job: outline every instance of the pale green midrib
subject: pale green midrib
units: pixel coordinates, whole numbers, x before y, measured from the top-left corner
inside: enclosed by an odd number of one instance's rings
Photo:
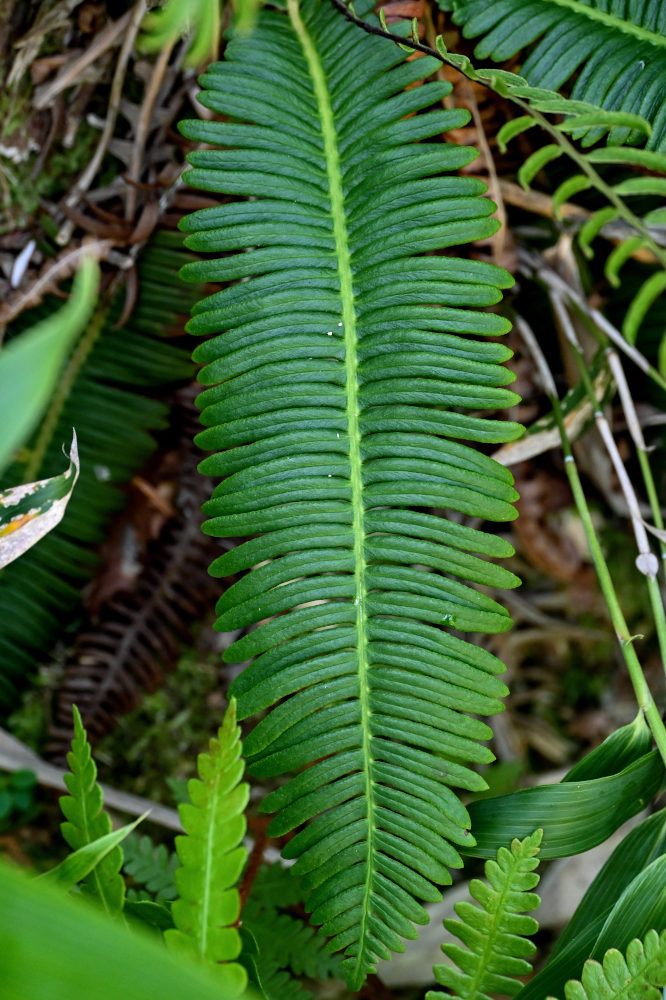
[[[200,929],[200,954],[203,959],[208,959],[207,951],[208,945],[208,927],[211,893],[213,879],[212,875],[215,834],[215,822],[217,814],[217,805],[221,775],[218,771],[215,776],[210,798],[207,804],[207,817],[206,828],[207,832],[202,899]]]
[[[291,22],[302,46],[313,83],[320,116],[329,186],[342,305],[342,316],[346,363],[347,419],[351,476],[355,569],[355,604],[357,608],[358,661],[363,759],[366,763],[365,790],[368,815],[368,856],[360,932],[361,945],[357,957],[357,975],[363,967],[372,880],[374,842],[374,826],[369,718],[367,639],[364,569],[364,525],[362,491],[356,343],[356,315],[354,305],[353,278],[345,219],[344,194],[334,118],[324,71],[314,45],[301,18],[297,0],[288,0],[288,10]]]
[[[663,48],[666,47],[666,36],[654,32],[612,15],[586,5],[577,0],[545,0],[547,2],[571,11],[578,15],[584,16],[591,20],[602,23],[611,28],[633,36],[639,39]]]
[[[483,947],[475,973],[470,979],[468,997],[475,998],[481,995],[481,986],[491,960],[506,954],[506,950],[497,949],[497,939],[503,931],[502,923],[505,916],[519,911],[508,911],[506,903],[509,895],[513,888],[512,881],[515,875],[521,874],[521,862],[527,860],[522,855],[514,856],[512,865],[500,894],[497,906],[492,913],[484,907],[485,912],[491,916],[491,926],[485,938]]]

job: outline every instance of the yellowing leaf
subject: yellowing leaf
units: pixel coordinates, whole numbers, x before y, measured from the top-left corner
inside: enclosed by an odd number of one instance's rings
[[[76,435],[74,431],[69,454],[69,467],[61,474],[51,478],[12,487],[0,493],[0,569],[20,556],[57,525],[61,521],[78,477],[80,467]]]

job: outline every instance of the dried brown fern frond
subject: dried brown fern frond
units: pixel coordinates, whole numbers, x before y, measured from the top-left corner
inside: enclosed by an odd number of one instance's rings
[[[202,534],[200,507],[211,493],[212,485],[198,474],[196,466],[201,457],[191,443],[191,420],[186,407],[180,422],[189,451],[182,460],[178,473],[179,486],[173,502],[173,516],[166,521],[157,538],[147,544],[143,569],[138,575],[133,588],[118,591],[91,615],[77,637],[71,657],[53,700],[53,715],[46,752],[51,758],[64,757],[71,738],[71,705],[77,705],[91,741],[96,741],[115,727],[119,717],[136,707],[145,693],[153,692],[163,683],[165,674],[175,667],[183,644],[191,642],[194,627],[203,620],[219,595],[219,583],[208,576],[207,567],[220,551],[220,541]]]

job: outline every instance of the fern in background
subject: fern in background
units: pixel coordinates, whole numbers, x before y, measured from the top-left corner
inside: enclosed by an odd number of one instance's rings
[[[253,961],[257,981],[267,999],[286,1000],[291,996],[305,1000],[313,995],[295,977],[303,976],[314,979],[342,978],[340,955],[330,955],[325,938],[310,927],[294,911],[303,902],[304,891],[300,881],[290,869],[278,864],[262,867],[253,883],[249,897],[243,908],[243,926],[251,935],[256,948]]]
[[[666,9],[660,0],[628,4],[623,0],[498,0],[490,5],[484,0],[437,0],[441,9],[454,11],[453,20],[463,27],[464,37],[485,36],[475,47],[475,58],[503,61],[513,57],[528,46],[538,41],[519,71],[532,86],[557,90],[576,75],[572,96],[610,110],[622,110],[641,115],[652,124],[652,133],[647,142],[647,149],[666,151]],[[609,136],[610,144],[642,141],[644,135],[627,127],[618,126]],[[592,144],[600,138],[600,132],[592,127],[584,138],[584,144]]]
[[[187,256],[166,233],[145,251],[139,265],[140,295],[132,315],[119,329],[115,326],[123,306],[117,295],[110,304],[104,300],[72,353],[25,465],[17,463],[7,470],[2,481],[8,484],[54,475],[62,471],[62,446],[71,440],[73,426],[77,431],[82,470],[62,523],[31,550],[0,573],[0,711],[6,712],[15,707],[21,691],[80,606],[82,585],[88,580],[98,559],[94,551],[104,539],[109,517],[123,505],[125,498],[119,487],[127,483],[156,447],[153,432],[168,425],[168,406],[154,397],[155,391],[189,378],[193,369],[184,348],[169,342],[169,334],[177,331],[194,293],[173,276]],[[31,316],[20,317],[27,324]]]
[[[209,753],[198,755],[198,778],[188,781],[189,802],[178,806],[185,835],[176,837],[176,848],[181,865],[174,873],[179,896],[171,906],[175,928],[165,931],[165,939],[171,948],[186,952],[213,967],[226,993],[241,995],[247,979],[244,967],[233,961],[241,951],[240,936],[235,926],[240,914],[239,894],[235,886],[248,854],[241,841],[246,827],[244,811],[249,795],[249,786],[241,781],[244,768],[240,731],[236,723],[236,706],[232,699],[216,739],[211,739]]]
[[[460,939],[466,947],[451,943],[442,944],[442,950],[460,969],[444,964],[436,966],[434,970],[437,981],[449,989],[457,1000],[491,1000],[490,994],[515,996],[523,986],[518,977],[531,973],[531,964],[526,960],[537,948],[528,938],[538,930],[538,924],[526,911],[534,910],[540,903],[538,895],[532,891],[538,883],[540,877],[535,872],[542,831],[538,830],[522,841],[514,839],[509,849],[499,848],[495,860],[489,860],[485,866],[486,882],[474,878],[470,883],[470,894],[480,905],[469,902],[459,902],[454,907],[461,920],[445,919],[445,928]],[[425,1000],[442,1000],[442,993],[430,990]]]
[[[97,770],[78,710],[73,706],[74,737],[68,759],[70,771],[63,776],[70,795],[60,797],[60,807],[67,820],[61,824],[62,835],[70,847],[75,851],[110,833],[112,828],[109,815],[103,808],[102,790],[96,780]],[[122,847],[116,846],[98,863],[83,884],[83,888],[97,899],[109,915],[119,915],[123,909],[125,890],[124,880],[120,874],[123,858]]]
[[[161,902],[174,899],[177,895],[174,872],[178,865],[177,855],[169,852],[164,844],[155,845],[149,836],[134,833],[128,836],[124,843],[123,851],[124,855],[123,870],[138,886],[142,886],[156,901]],[[130,889],[128,893],[129,898],[136,890]]]
[[[204,383],[201,446],[220,452],[202,463],[203,472],[226,477],[206,506],[210,534],[259,535],[216,560],[212,572],[221,575],[255,569],[229,588],[217,607],[221,631],[263,623],[229,647],[227,660],[257,659],[233,684],[241,718],[280,703],[250,734],[244,744],[250,768],[259,777],[306,769],[266,797],[264,809],[279,812],[268,832],[279,836],[311,820],[286,846],[309,894],[307,905],[334,949],[347,949],[344,970],[352,989],[360,986],[378,956],[385,958],[429,918],[418,900],[434,900],[462,861],[455,846],[471,843],[467,812],[450,788],[480,789],[485,784],[471,765],[491,760],[488,726],[471,715],[496,713],[506,688],[494,675],[503,669],[494,657],[444,630],[504,631],[511,623],[505,610],[468,583],[515,586],[515,576],[480,557],[510,555],[505,541],[428,512],[434,506],[494,521],[514,518],[512,475],[458,439],[505,442],[520,428],[466,413],[513,404],[505,347],[473,336],[506,332],[505,319],[476,309],[496,303],[511,280],[505,272],[484,262],[445,256],[414,256],[491,235],[498,228],[481,182],[450,173],[475,158],[474,150],[423,140],[468,121],[468,112],[446,109],[418,115],[451,92],[447,82],[411,86],[437,67],[433,59],[408,62],[394,44],[364,35],[323,4],[290,0],[287,12],[263,11],[250,41],[231,39],[224,63],[214,64],[202,79],[202,103],[230,120],[184,123],[183,132],[194,139],[226,148],[191,153],[190,184],[255,199],[202,210],[185,220],[189,246],[218,256],[185,269],[189,278],[227,282],[250,277],[198,303],[188,330],[211,338],[195,351]]]
[[[616,949],[609,949],[605,954],[601,963],[588,959],[583,968],[581,981],[570,980],[565,987],[565,1000],[635,1000],[661,1000],[666,982],[666,930],[659,935],[655,930],[650,930],[643,940],[635,939],[627,946],[626,958]],[[547,1000],[556,1000],[550,996]]]

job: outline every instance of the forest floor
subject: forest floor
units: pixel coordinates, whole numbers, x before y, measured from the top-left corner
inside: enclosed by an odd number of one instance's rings
[[[185,65],[186,46],[180,41],[153,56],[139,45],[145,3],[0,0],[0,313],[0,336],[20,327],[45,297],[61,296],[83,253],[92,251],[102,263],[104,287],[123,286],[122,318],[129,316],[141,291],[136,263],[156,229],[174,232],[181,215],[210,201],[182,185],[181,176],[187,144],[176,130],[177,120],[198,113],[196,73]],[[636,708],[567,479],[558,438],[546,421],[536,434],[496,455],[512,469],[520,495],[518,520],[500,530],[517,552],[507,565],[523,580],[521,589],[501,595],[516,624],[510,632],[485,641],[507,666],[507,711],[493,719],[495,764],[487,774],[492,795],[534,782],[554,780],[617,727],[633,719]],[[220,652],[231,637],[214,633],[211,618],[202,617],[190,640],[169,650],[152,674],[147,691],[128,699],[128,709],[95,734],[100,780],[116,790],[142,796],[173,809],[195,767],[196,754],[219,723],[232,668],[220,666]],[[510,299],[539,333],[561,396],[578,384],[566,341],[541,287],[520,269],[520,250],[529,248],[594,302],[599,276],[574,248],[573,239],[582,217],[571,212],[557,222],[549,190],[526,192],[515,181],[519,164],[531,150],[525,137],[502,156],[494,138],[512,110],[490,92],[447,70],[454,87],[452,101],[471,110],[470,124],[447,140],[476,146],[482,155],[467,169],[485,180],[504,226],[472,252],[519,275]],[[174,461],[183,439],[166,431],[148,465],[126,484],[127,505],[110,528],[97,575],[84,592],[81,612],[52,651],[5,728],[54,767],[63,764],[62,696],[77,632],[105,606],[137,590],[137,576],[151,573],[152,543],[171,523],[185,463]],[[644,579],[634,566],[635,550],[624,498],[587,406],[573,401],[570,419],[576,428],[575,453],[593,516],[632,634],[639,635],[644,673],[657,696],[663,681]],[[57,858],[57,794],[52,790],[25,785],[22,798],[12,778],[0,775],[0,852],[43,866]],[[534,358],[519,329],[508,335],[520,404],[506,416],[532,427],[550,411]],[[409,977],[435,946],[427,942],[400,967],[369,988],[368,997],[418,997],[423,987]],[[424,33],[432,29],[425,3],[399,0],[385,5],[388,16],[419,16]],[[629,434],[614,399],[604,404],[622,453],[631,461]],[[660,410],[640,379],[631,385],[638,410],[649,420]],[[572,901],[565,891],[544,924],[543,939],[568,916]],[[207,589],[204,558],[190,589]],[[581,870],[558,874],[580,885]],[[153,826],[156,838],[172,835]]]

